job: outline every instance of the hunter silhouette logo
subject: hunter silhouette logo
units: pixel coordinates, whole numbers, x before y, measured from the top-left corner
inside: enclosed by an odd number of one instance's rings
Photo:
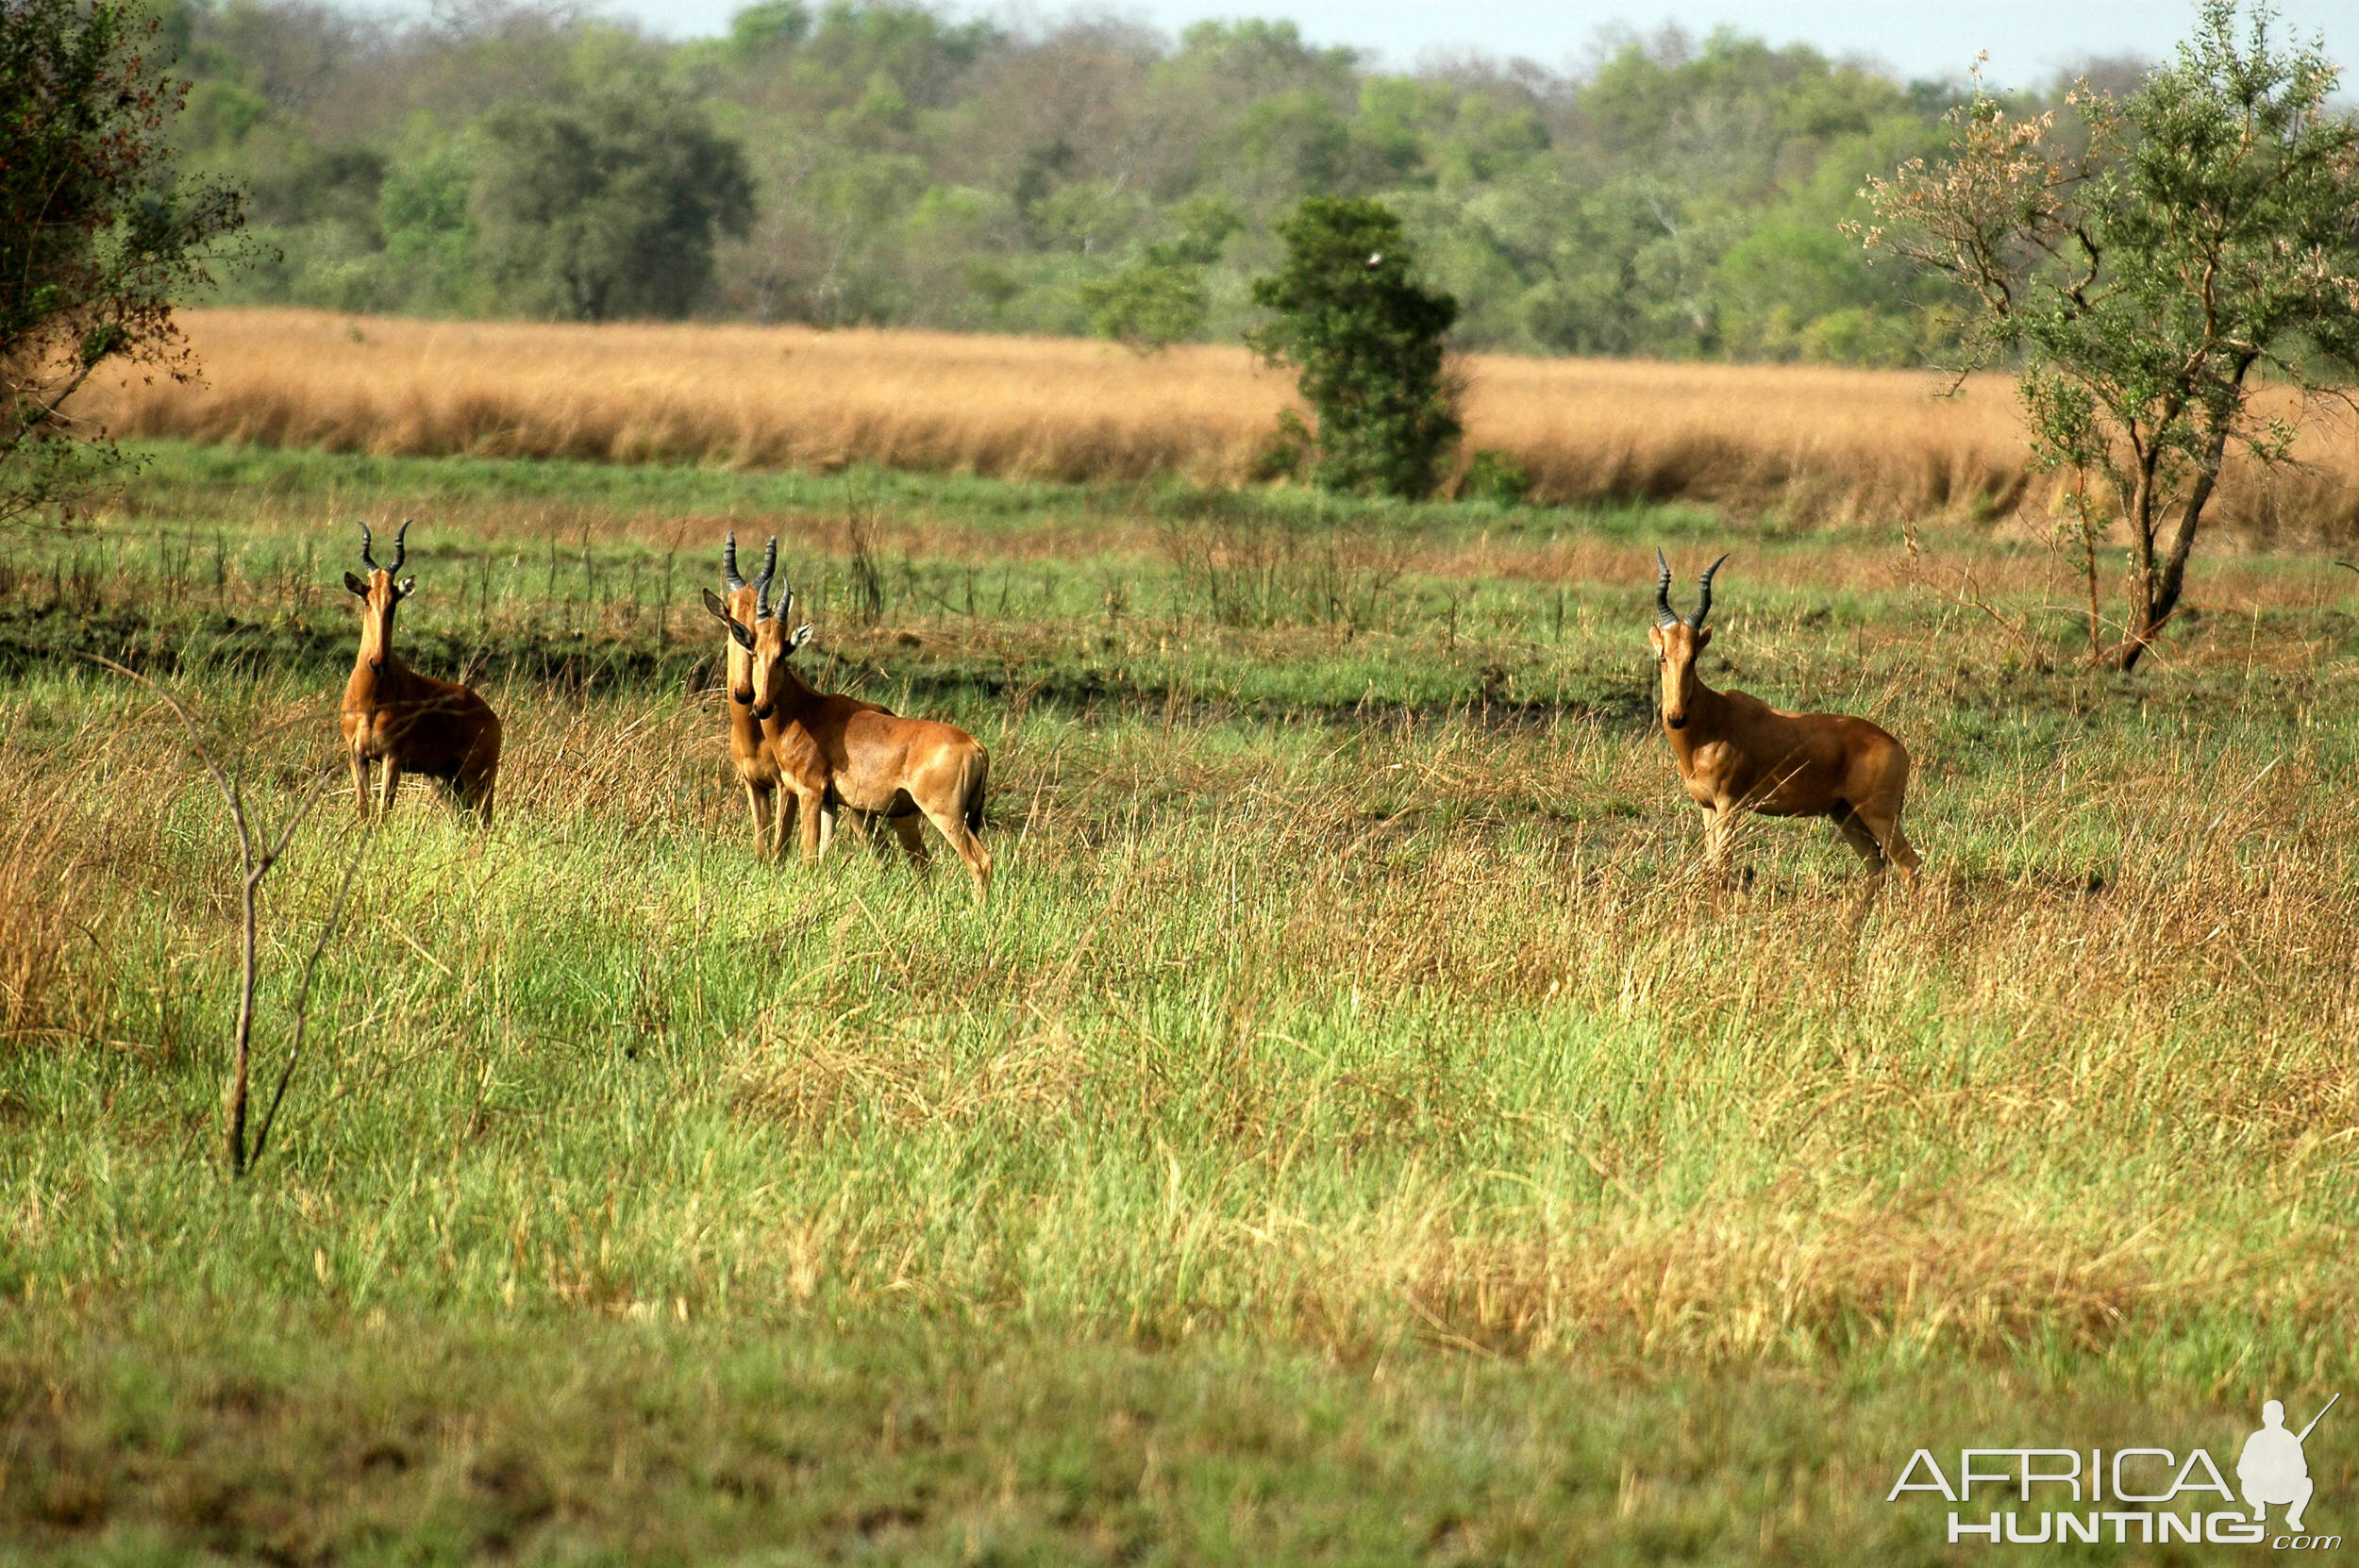
[[[1901,1503],[1912,1493],[1934,1493],[1952,1506],[1947,1520],[1948,1543],[2040,1544],[2070,1543],[2156,1545],[2176,1543],[2269,1546],[2281,1550],[2335,1550],[2343,1544],[2340,1534],[2307,1534],[2304,1516],[2316,1492],[2303,1444],[2341,1396],[2336,1393],[2299,1432],[2287,1428],[2284,1402],[2270,1398],[2262,1407],[2261,1423],[2237,1451],[2234,1488],[2209,1451],[2198,1446],[2182,1455],[2158,1445],[2083,1450],[2061,1447],[1959,1449],[1954,1472],[1928,1448],[1913,1452],[1886,1497]],[[2283,1508],[2282,1524],[2273,1531],[2266,1522],[2270,1508]],[[1977,1512],[1994,1503],[2017,1505]]]
[[[2284,1525],[2289,1531],[2302,1531],[2302,1514],[2313,1493],[2302,1443],[2340,1396],[2337,1393],[2298,1435],[2285,1430],[2284,1403],[2271,1398],[2263,1408],[2264,1426],[2248,1439],[2236,1468],[2245,1501],[2251,1507],[2253,1521],[2261,1522],[2269,1505],[2285,1505]]]

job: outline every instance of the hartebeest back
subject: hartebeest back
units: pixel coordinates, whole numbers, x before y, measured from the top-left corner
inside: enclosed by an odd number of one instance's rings
[[[706,607],[728,625],[732,641],[751,654],[752,715],[771,740],[784,786],[795,797],[805,860],[816,863],[833,839],[837,811],[847,810],[862,821],[884,817],[912,859],[922,865],[927,858],[916,819],[922,812],[957,852],[973,876],[979,898],[988,895],[993,859],[980,839],[989,760],[986,749],[970,735],[949,724],[897,716],[878,704],[815,692],[789,663],[811,634],[809,625],[788,631],[794,591],[786,584],[775,608],[759,593],[750,625],[708,590]]]
[[[1911,762],[1904,746],[1885,730],[1864,719],[1846,715],[1786,713],[1740,692],[1716,692],[1702,683],[1694,668],[1697,655],[1712,639],[1705,623],[1712,605],[1712,581],[1726,554],[1701,573],[1697,612],[1683,620],[1670,606],[1671,570],[1658,549],[1657,619],[1648,635],[1660,664],[1662,720],[1677,769],[1691,797],[1706,812],[1708,857],[1715,866],[1724,862],[1737,812],[1784,817],[1826,816],[1877,876],[1895,863],[1913,883],[1920,859],[1899,827]]]
[[[501,722],[482,697],[465,686],[420,675],[407,668],[391,648],[395,609],[415,592],[415,577],[394,580],[406,558],[406,520],[398,530],[393,565],[380,568],[373,559],[370,529],[361,523],[361,556],[370,575],[365,580],[347,571],[344,585],[362,602],[360,649],[341,704],[340,726],[348,754],[361,821],[372,819],[370,770],[373,763],[382,767],[376,795],[375,815],[390,810],[401,775],[411,771],[436,779],[451,789],[462,806],[490,823],[502,742]]]

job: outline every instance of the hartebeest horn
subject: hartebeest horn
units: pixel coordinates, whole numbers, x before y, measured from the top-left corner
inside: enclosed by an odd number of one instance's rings
[[[372,551],[373,542],[370,528],[364,521],[358,524],[362,535],[362,546],[361,551],[363,561],[372,573],[380,569],[373,558]]]
[[[406,519],[399,526],[396,533],[396,547],[394,559],[388,570],[390,574],[398,575],[406,558],[406,532],[410,521]]]
[[[1712,583],[1714,575],[1729,557],[1729,553],[1725,553],[1701,573],[1699,579],[1699,602],[1698,609],[1688,623],[1692,629],[1701,631],[1711,609],[1712,597]]]
[[[725,587],[732,593],[747,586],[738,568],[734,533],[732,529],[726,537],[723,568]]]
[[[756,580],[757,599],[757,619],[764,620],[772,618],[773,609],[767,600],[771,585],[777,575],[778,541],[775,535],[769,541],[762,569]]]
[[[1672,582],[1672,572],[1659,547],[1657,552],[1659,568],[1658,588],[1658,613],[1657,626],[1665,627],[1679,624],[1681,619],[1670,604],[1669,593]]]

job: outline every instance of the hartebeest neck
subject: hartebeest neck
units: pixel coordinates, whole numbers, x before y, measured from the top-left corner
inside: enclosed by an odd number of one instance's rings
[[[1683,703],[1686,723],[1674,728],[1666,716],[1661,719],[1663,729],[1682,770],[1696,749],[1724,737],[1727,708],[1725,697],[1691,674]]]
[[[410,692],[415,678],[390,646],[389,629],[375,615],[363,618],[360,650],[346,690],[343,706],[348,709],[371,708],[399,699]]]
[[[778,689],[773,705],[773,722],[782,725],[798,721],[808,715],[822,700],[821,694],[804,680],[792,665],[782,665],[778,676]]]

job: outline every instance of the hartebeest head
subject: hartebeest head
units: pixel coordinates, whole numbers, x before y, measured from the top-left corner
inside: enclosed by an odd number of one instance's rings
[[[761,606],[776,570],[777,541],[774,535],[769,542],[764,565],[754,585],[747,582],[738,568],[734,530],[726,535],[723,561],[723,582],[727,598],[706,590],[702,595],[707,608],[729,630],[726,647],[728,688],[732,701],[748,708],[753,702],[752,655],[755,642],[753,628],[762,615]]]
[[[1684,728],[1695,686],[1695,658],[1710,642],[1711,633],[1705,623],[1711,609],[1713,577],[1728,557],[1726,553],[1703,571],[1699,579],[1699,604],[1692,616],[1682,619],[1670,606],[1671,569],[1658,548],[1659,570],[1656,623],[1649,628],[1649,641],[1658,655],[1661,676],[1661,706],[1665,723],[1673,730]]]
[[[363,601],[360,656],[376,671],[382,673],[391,641],[393,621],[397,605],[415,592],[415,577],[394,580],[406,558],[406,531],[410,523],[406,519],[397,530],[394,557],[390,567],[380,566],[373,559],[371,531],[364,522],[360,524],[362,561],[370,569],[366,580],[347,570],[343,580],[349,592]]]
[[[730,590],[727,602],[708,590],[703,596],[707,607],[729,629],[728,677],[732,700],[750,708],[756,720],[768,720],[774,711],[784,677],[785,661],[811,637],[811,627],[806,624],[789,636],[786,630],[787,612],[793,599],[791,585],[784,585],[776,607],[769,602],[769,590],[777,575],[778,540],[769,539],[762,571],[750,586],[737,573],[733,532],[725,545],[725,586]]]

